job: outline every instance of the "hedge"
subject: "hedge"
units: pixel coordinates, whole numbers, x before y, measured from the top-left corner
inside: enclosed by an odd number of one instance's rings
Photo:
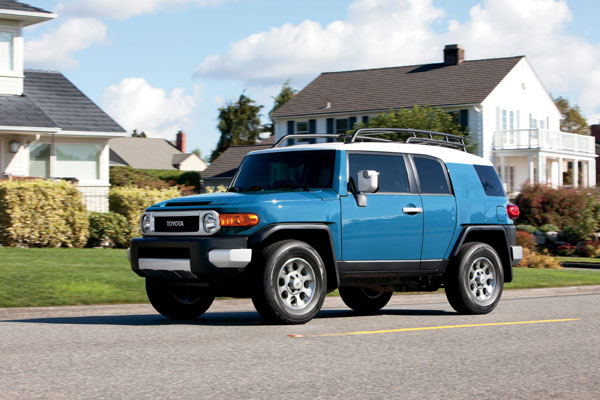
[[[109,192],[109,207],[110,211],[123,215],[129,223],[130,227],[130,238],[140,236],[140,218],[146,208],[156,203],[175,197],[179,197],[180,193],[177,188],[161,189],[146,189],[131,187],[112,187]]]
[[[74,184],[62,181],[26,180],[6,180],[0,182],[0,244],[4,246],[33,247],[82,247],[87,243],[88,229],[87,212],[80,193]]]
[[[90,247],[108,247],[125,248],[129,246],[130,232],[131,228],[127,220],[123,215],[112,212],[105,213],[95,212],[91,212],[88,217],[89,221],[89,239],[87,245]]]
[[[181,186],[187,189],[190,194],[199,192],[200,188],[200,174],[195,171],[164,170],[150,169],[135,169],[128,166],[122,167],[120,166],[110,167],[110,180],[111,186],[127,187],[131,186],[143,188],[152,188],[156,189],[174,186]]]

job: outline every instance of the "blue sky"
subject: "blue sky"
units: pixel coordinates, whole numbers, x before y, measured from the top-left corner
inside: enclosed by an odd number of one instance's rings
[[[153,137],[173,138],[178,129],[188,132],[188,149],[200,148],[204,155],[210,154],[220,136],[216,126],[219,107],[238,98],[243,91],[263,107],[263,117],[265,121],[274,97],[288,78],[294,88],[300,89],[321,72],[327,71],[439,62],[445,43],[462,43],[468,59],[526,55],[552,96],[562,95],[580,106],[590,123],[600,121],[600,29],[594,20],[600,13],[600,3],[580,0],[278,0],[25,0],[31,4],[60,14],[56,20],[25,29],[26,67],[61,71],[92,99],[128,130],[143,130]]]

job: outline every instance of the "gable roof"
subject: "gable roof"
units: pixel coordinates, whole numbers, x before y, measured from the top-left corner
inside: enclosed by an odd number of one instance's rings
[[[446,106],[464,104],[477,104],[482,102],[509,72],[524,56],[464,61],[456,66],[440,63],[384,68],[322,73],[299,93],[270,115],[273,118],[337,113],[385,111],[391,109],[406,108],[416,106]]]
[[[11,10],[18,11],[35,12],[39,12],[51,14],[50,12],[40,8],[32,6],[28,4],[12,0],[0,0],[0,10]]]
[[[24,96],[29,97],[56,125],[64,130],[75,131],[120,132],[126,131],[94,103],[62,74],[57,72],[30,70],[25,70],[24,87]]]
[[[175,165],[179,165],[185,160],[190,157],[197,157],[194,153],[183,153],[174,145],[166,139],[152,138],[126,137],[128,138],[114,138],[109,141],[111,165],[126,165],[138,169],[175,169]]]
[[[272,148],[274,141],[274,135],[273,135],[261,142],[261,144],[250,145],[230,146],[211,163],[202,173],[202,178],[232,178],[237,170],[244,157],[249,153],[253,151]]]
[[[58,128],[68,131],[81,131],[123,133],[125,130],[60,73],[56,72],[26,70],[24,74],[24,92],[22,96],[10,95],[0,95],[0,126]]]

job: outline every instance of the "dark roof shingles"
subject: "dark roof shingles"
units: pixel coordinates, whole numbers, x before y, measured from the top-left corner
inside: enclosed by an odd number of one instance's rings
[[[478,103],[482,102],[523,56],[514,57],[465,61],[458,65],[447,65],[443,63],[361,70],[323,73],[310,83],[300,92],[280,108],[271,114],[271,117],[288,117],[293,116],[383,110],[418,106],[440,106]],[[329,102],[331,107],[325,108]]]
[[[243,158],[250,152],[260,150],[271,148],[273,144],[260,144],[256,145],[232,146],[228,148],[211,163],[201,174],[202,178],[233,177]]]
[[[55,72],[25,70],[24,94],[28,97],[52,119],[56,125],[64,130],[106,132],[124,132],[123,128],[118,124],[66,78],[61,73]]]
[[[0,96],[0,125],[5,126],[32,127],[40,127],[55,128],[56,124],[37,106],[33,102],[31,99],[25,96]]]
[[[16,1],[10,0],[0,0],[0,10],[12,10],[16,11],[37,12],[46,13],[50,14],[50,12],[40,8],[32,6],[28,4]]]

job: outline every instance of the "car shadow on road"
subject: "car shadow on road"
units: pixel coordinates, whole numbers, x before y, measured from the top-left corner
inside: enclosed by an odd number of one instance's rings
[[[184,321],[171,320],[158,314],[121,315],[77,316],[52,317],[4,320],[0,322],[34,323],[43,324],[74,325],[109,325],[132,326],[183,325],[216,326],[239,326],[270,325],[270,323],[263,321],[257,313],[252,311],[240,311],[236,312],[208,312],[197,319]],[[389,309],[380,311],[377,315],[422,316],[450,315],[455,313],[438,310],[403,310]],[[321,310],[315,319],[342,318],[352,318],[373,316],[374,314],[365,315],[351,310]]]

